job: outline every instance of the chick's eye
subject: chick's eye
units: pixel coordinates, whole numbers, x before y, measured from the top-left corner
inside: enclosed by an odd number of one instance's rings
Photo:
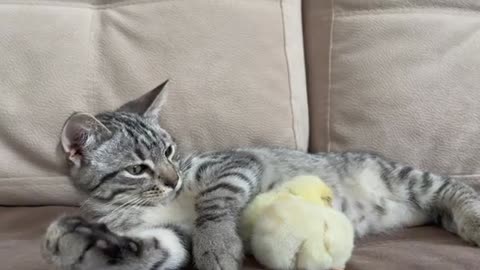
[[[165,151],[165,153],[164,153],[167,158],[171,158],[171,155],[172,157],[174,152],[173,145],[172,147],[171,145],[167,147]]]
[[[147,168],[147,166],[145,165],[132,165],[134,166],[130,166],[125,169],[127,172],[133,175],[139,175],[143,173]]]

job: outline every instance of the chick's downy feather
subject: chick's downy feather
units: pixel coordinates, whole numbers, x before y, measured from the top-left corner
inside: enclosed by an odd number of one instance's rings
[[[330,189],[319,178],[307,176],[295,179],[270,192],[259,195],[245,210],[242,219],[241,227],[242,235],[246,237],[247,247],[260,263],[272,269],[286,270],[291,269],[317,270],[343,268],[350,257],[354,245],[353,241],[354,237],[353,227],[344,214],[328,207],[333,197]]]

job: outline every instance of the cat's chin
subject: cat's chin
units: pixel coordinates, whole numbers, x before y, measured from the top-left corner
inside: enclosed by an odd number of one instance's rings
[[[182,189],[182,183],[180,180],[176,187],[167,194],[166,193],[165,199],[163,204],[167,204],[171,202],[177,198],[177,197],[180,193]]]
[[[170,193],[166,195],[166,197],[162,200],[162,204],[164,205],[168,204],[173,201],[176,197],[177,195],[177,191],[176,193],[173,189],[173,191],[169,192]]]

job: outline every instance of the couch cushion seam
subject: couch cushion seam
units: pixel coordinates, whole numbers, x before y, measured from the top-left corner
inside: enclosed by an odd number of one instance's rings
[[[447,8],[437,7],[439,8],[431,7],[420,7],[416,8],[402,8],[380,9],[361,10],[353,11],[336,11],[336,17],[352,17],[357,16],[380,15],[387,15],[410,14],[439,14],[446,15],[479,16],[480,10],[467,10],[452,8]]]
[[[283,48],[286,66],[289,94],[289,99],[291,115],[292,120],[291,118],[292,131],[295,145],[295,149],[299,149],[298,137],[297,134],[295,126],[295,115],[293,101],[293,97],[291,80],[291,76],[290,65],[287,50],[287,42],[286,33],[285,18],[283,2],[285,0],[280,0],[279,3],[280,6],[282,27]]]
[[[18,2],[12,1],[8,1],[4,2],[0,1],[0,7],[3,5],[21,5],[35,7],[53,7],[74,8],[87,9],[98,10],[114,8],[129,6],[140,4],[144,5],[149,4],[154,4],[163,2],[182,1],[184,0],[135,0],[131,1],[127,0],[128,1],[117,2],[119,3],[97,5],[88,3],[78,3],[73,2],[71,3],[67,3],[59,1],[49,1],[42,3],[41,2],[27,1]]]

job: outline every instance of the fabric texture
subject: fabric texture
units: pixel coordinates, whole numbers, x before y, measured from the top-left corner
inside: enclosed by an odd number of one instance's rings
[[[242,0],[236,1],[184,0],[166,1],[161,0],[141,1],[10,1],[0,0],[0,52],[2,56],[0,63],[0,150],[0,205],[30,205],[53,204],[70,205],[77,202],[78,198],[67,180],[63,158],[57,146],[62,125],[68,116],[74,111],[98,112],[111,109],[148,91],[168,78],[168,99],[162,115],[163,126],[177,139],[181,152],[212,150],[253,145],[279,146],[306,150],[308,145],[308,112],[306,96],[300,1],[294,0]]]
[[[477,247],[469,246],[457,237],[439,228],[433,227],[418,227],[381,236],[373,236],[357,241],[353,256],[345,270],[403,270],[407,269],[416,270],[431,269],[440,270],[463,269],[468,270],[478,269],[479,260]],[[40,253],[40,243],[43,233],[51,221],[58,216],[65,213],[74,214],[78,209],[71,207],[6,207],[0,208],[0,256],[1,270],[44,270],[51,269],[42,259]],[[252,258],[248,258],[244,270],[259,270],[266,269],[255,263]]]
[[[379,152],[389,158],[430,171],[472,181],[480,180],[480,160],[478,156],[480,149],[480,78],[478,74],[480,70],[480,4],[475,0],[443,0],[439,1],[417,0],[404,1],[390,0],[342,0],[322,1],[306,0],[304,6],[305,29],[311,127],[310,151],[331,151],[354,150]],[[318,27],[327,22],[328,26]]]

